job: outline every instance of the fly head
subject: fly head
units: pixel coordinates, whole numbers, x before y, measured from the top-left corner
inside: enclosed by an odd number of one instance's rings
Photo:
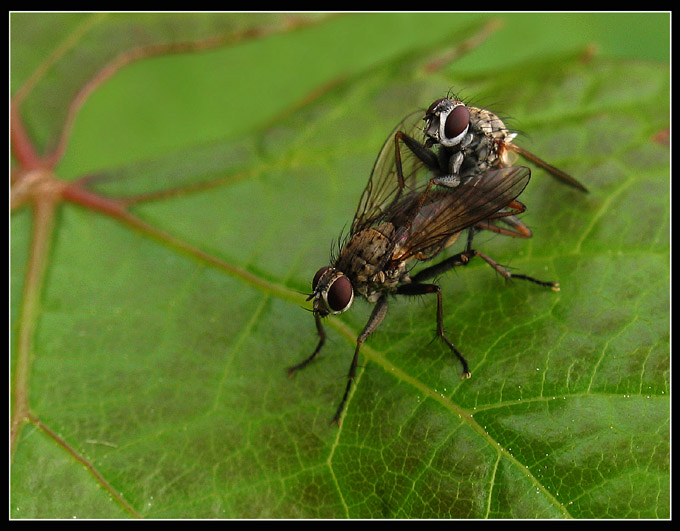
[[[354,297],[354,291],[351,282],[348,277],[341,272],[330,266],[326,266],[319,269],[313,278],[312,285],[313,291],[310,295],[307,300],[314,299],[313,304],[313,311],[323,317],[325,317],[330,314],[336,315],[344,312],[350,308]]]
[[[468,132],[470,123],[470,112],[463,102],[459,100],[446,98],[441,98],[432,103],[425,114],[425,133],[427,137],[426,146],[429,147],[438,143],[446,147],[451,147],[458,146],[463,140]]]

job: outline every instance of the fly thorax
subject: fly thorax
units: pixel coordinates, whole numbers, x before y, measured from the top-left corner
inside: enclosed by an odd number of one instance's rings
[[[510,134],[503,121],[496,115],[488,110],[472,107],[470,107],[470,121],[473,130],[492,138],[498,140],[506,141],[506,137]]]
[[[336,266],[343,271],[354,280],[357,286],[370,281],[380,270],[380,266],[386,253],[391,249],[391,237],[394,233],[394,228],[392,224],[386,223],[373,228],[363,230],[355,234],[345,245],[341,251]]]
[[[397,285],[405,275],[406,271],[406,266],[405,262],[400,262],[397,267],[384,269],[378,272],[369,279],[369,282],[377,287],[390,288],[395,288]]]
[[[510,133],[501,119],[492,112],[482,109],[471,107],[470,114],[471,132],[474,138],[465,151],[466,159],[466,166],[474,165],[476,171],[484,171],[499,164],[507,165],[502,157],[504,144],[516,136]]]
[[[352,280],[355,291],[374,303],[384,291],[393,291],[402,277],[406,275],[405,264],[396,262],[391,259],[399,248],[398,236],[393,224],[389,223],[384,223],[371,228],[363,230],[353,235],[343,248],[336,263],[338,268],[343,270]]]
[[[397,287],[404,279],[408,279],[408,275],[405,262],[400,262],[396,267],[384,269],[376,273],[365,282],[359,284],[357,291],[371,302],[376,302],[381,295],[386,291],[394,291]]]

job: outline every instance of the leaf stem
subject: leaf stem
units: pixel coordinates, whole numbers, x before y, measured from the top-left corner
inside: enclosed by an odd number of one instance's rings
[[[59,195],[54,193],[45,193],[34,201],[34,226],[27,272],[25,281],[18,332],[18,344],[14,380],[12,388],[11,445],[11,452],[14,452],[16,440],[21,426],[29,414],[28,393],[28,378],[33,348],[33,339],[39,311],[39,306],[44,280],[46,266],[51,244],[56,207],[59,201]]]

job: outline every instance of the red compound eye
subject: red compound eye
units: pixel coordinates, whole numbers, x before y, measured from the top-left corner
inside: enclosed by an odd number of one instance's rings
[[[329,308],[336,312],[340,311],[346,308],[352,299],[353,293],[352,285],[348,278],[343,275],[337,278],[328,289],[327,300]]]
[[[329,268],[330,270],[330,266],[327,266],[320,268],[314,276],[313,278],[312,285],[313,290],[316,290],[316,288],[321,277]]]
[[[445,127],[444,131],[447,138],[450,139],[455,138],[465,131],[469,124],[470,116],[469,110],[463,105],[459,105],[453,109],[446,119]]]
[[[426,115],[431,115],[434,113],[435,109],[442,101],[446,100],[446,98],[440,98],[432,103],[426,112]]]

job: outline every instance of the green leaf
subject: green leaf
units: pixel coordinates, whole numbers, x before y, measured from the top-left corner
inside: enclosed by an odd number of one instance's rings
[[[493,18],[474,15],[360,16],[301,22],[270,17],[127,15],[27,15],[13,15],[12,88],[34,154],[21,150],[21,129],[13,129],[17,206],[11,221],[12,397],[11,516],[17,518],[666,518],[670,517],[669,224],[669,63],[592,55],[582,42],[550,39],[550,30],[539,26],[536,47],[506,54],[502,46],[528,18],[504,17],[508,25],[500,29]],[[509,125],[524,132],[517,143],[580,179],[591,191],[586,195],[558,183],[537,167],[521,199],[529,208],[522,218],[535,232],[530,241],[480,234],[476,247],[516,271],[561,283],[560,293],[517,281],[507,284],[481,261],[441,277],[447,335],[469,360],[473,378],[461,381],[459,363],[434,335],[436,301],[393,298],[386,320],[362,348],[357,377],[341,427],[328,426],[344,388],[355,341],[373,307],[362,300],[349,313],[325,320],[328,340],[318,359],[289,380],[284,368],[309,356],[318,339],[305,297],[315,270],[328,263],[329,247],[351,219],[377,153],[394,125],[407,113],[427,105],[451,89],[510,118]],[[224,38],[217,47],[169,57],[149,55],[101,80],[74,119],[61,157],[51,159],[74,97],[116,57],[150,38],[155,43],[205,42],[217,33]],[[359,50],[362,30],[374,40],[353,64],[340,45]],[[22,192],[26,174],[49,186]],[[367,30],[379,20],[390,27],[380,39]],[[46,175],[26,162],[53,163]]]

